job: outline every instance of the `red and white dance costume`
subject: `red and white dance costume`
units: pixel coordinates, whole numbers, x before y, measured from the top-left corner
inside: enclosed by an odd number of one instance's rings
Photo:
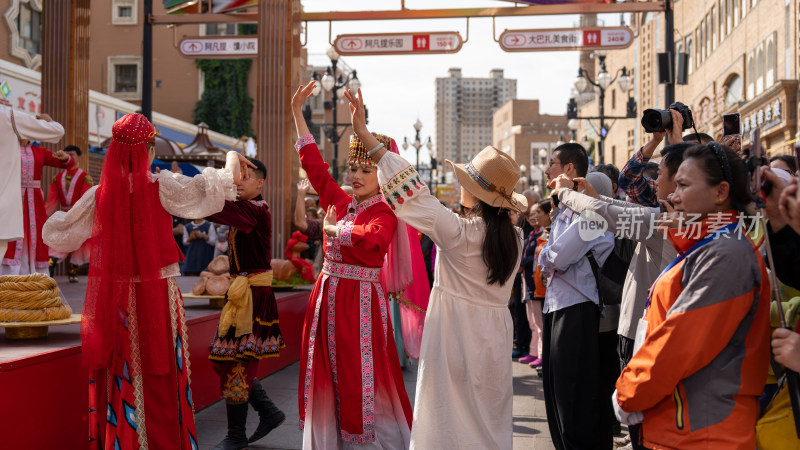
[[[54,177],[53,181],[48,189],[48,196],[44,206],[48,217],[52,215],[55,211],[60,210],[65,212],[69,211],[72,207],[94,184],[90,175],[78,167],[75,167],[59,173]],[[90,250],[86,243],[81,248],[71,253],[60,252],[51,248],[49,250],[49,256],[63,260],[69,255],[70,264],[80,266],[89,262]]]
[[[380,194],[359,204],[343,191],[328,173],[328,164],[324,162],[312,136],[307,135],[300,138],[296,145],[302,165],[313,187],[319,193],[322,209],[335,204],[341,231],[339,238],[324,237],[325,258],[322,269],[310,297],[304,325],[298,398],[301,427],[303,431],[303,447],[307,449],[370,448],[407,449],[410,443],[411,408],[404,385],[393,336],[386,293],[379,279],[385,256],[397,228],[397,219]]]
[[[49,253],[47,245],[42,241],[42,226],[47,218],[44,199],[41,187],[41,179],[44,166],[56,167],[65,169],[72,166],[75,162],[71,155],[68,161],[62,161],[54,157],[52,152],[46,149],[30,145],[20,146],[21,156],[21,183],[23,208],[24,238],[10,243],[0,266],[0,275],[25,275],[37,272],[48,274]]]
[[[226,201],[235,199],[236,191],[231,170],[208,168],[193,178],[165,171],[151,175],[147,147],[155,135],[155,128],[141,114],[127,114],[113,125],[111,143],[105,160],[99,185],[91,188],[68,212],[56,212],[44,223],[43,236],[48,245],[62,252],[72,252],[90,238],[92,253],[81,327],[82,354],[84,365],[90,370],[89,389],[89,450],[144,449],[190,450],[198,448],[190,386],[190,367],[183,300],[175,278],[180,275],[178,264],[183,258],[172,233],[172,217],[206,217],[222,210]]]

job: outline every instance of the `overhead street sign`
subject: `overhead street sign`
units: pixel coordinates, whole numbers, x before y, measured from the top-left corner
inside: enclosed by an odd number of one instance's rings
[[[256,57],[258,52],[257,36],[248,36],[231,36],[227,37],[219,36],[186,37],[180,43],[179,50],[184,56],[202,58],[239,58]]]
[[[357,34],[339,35],[334,43],[337,53],[344,55],[405,55],[428,54],[455,53],[459,51],[463,44],[463,40],[458,32],[424,32],[422,33],[396,33],[374,34]]]
[[[519,30],[507,30],[502,33],[499,40],[501,48],[507,52],[530,51],[559,51],[581,49],[615,49],[626,48],[633,43],[633,31],[624,25],[618,27],[601,27]]]

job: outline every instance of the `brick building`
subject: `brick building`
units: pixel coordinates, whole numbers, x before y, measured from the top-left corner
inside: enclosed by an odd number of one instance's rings
[[[524,179],[518,184],[517,189],[522,190],[535,184],[542,184],[544,180],[544,170],[549,160],[549,156],[559,140],[569,140],[569,134],[566,116],[546,115],[539,112],[539,100],[528,100],[518,99],[505,102],[493,115],[492,145],[510,155],[520,166],[525,168],[522,175]],[[548,153],[545,158],[540,158],[540,153],[543,148]]]
[[[722,134],[722,114],[741,113],[744,147],[748,146],[749,130],[761,126],[763,143],[770,155],[790,153],[797,133],[798,95],[797,73],[800,68],[798,57],[798,1],[775,0],[678,0],[674,3],[675,53],[688,53],[688,85],[676,85],[675,100],[683,102],[692,109],[698,131],[719,139]],[[606,64],[612,76],[621,66],[633,67],[634,84],[629,93],[637,100],[637,120],[618,120],[610,130],[606,142],[606,161],[621,167],[632,154],[650,138],[640,125],[641,112],[649,107],[665,108],[664,85],[658,83],[657,53],[664,52],[664,16],[661,12],[632,16],[632,26],[637,36],[631,48],[607,52]],[[606,94],[606,115],[624,115],[624,107],[619,100],[621,93],[614,84]],[[580,115],[589,115],[597,110],[597,99],[581,104]],[[579,136],[595,137],[585,120],[578,129]]]

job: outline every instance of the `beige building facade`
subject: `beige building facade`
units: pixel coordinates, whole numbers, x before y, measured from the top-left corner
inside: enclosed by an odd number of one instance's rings
[[[544,171],[547,167],[552,151],[559,140],[566,141],[570,139],[570,131],[567,126],[566,116],[540,114],[539,100],[515,99],[505,103],[494,112],[492,119],[492,145],[508,154],[519,164],[522,171],[523,178],[517,187],[519,191],[537,184],[543,187],[544,177]]]
[[[798,57],[798,10],[800,2],[793,0],[677,0],[674,5],[675,53],[688,53],[688,84],[676,86],[675,99],[691,107],[698,132],[707,133],[717,140],[722,137],[722,114],[740,113],[744,148],[748,146],[750,130],[761,127],[762,141],[769,155],[790,154],[797,137],[798,91],[797,75],[800,68]],[[637,101],[637,119],[615,122],[606,139],[606,162],[612,162],[621,168],[634,152],[652,137],[640,125],[642,110],[649,108],[665,108],[664,85],[658,82],[657,53],[665,51],[664,41],[665,27],[664,14],[648,13],[632,17],[636,38],[631,48],[607,52],[606,64],[612,76],[622,66],[633,67],[634,82],[630,93]],[[606,115],[624,115],[624,105],[613,105],[613,96],[620,96],[618,86],[612,85],[606,95]],[[597,115],[597,97],[582,104],[579,110],[579,116]],[[585,135],[592,141],[597,137],[584,119],[578,126],[579,141]]]
[[[436,78],[436,132],[435,147],[439,162],[447,159],[459,163],[465,163],[486,146],[493,142],[493,113],[502,105],[516,97],[516,88],[517,80],[504,78],[503,69],[492,69],[488,78],[478,78],[464,77],[460,68],[450,68],[448,77]],[[445,171],[450,172],[449,165],[442,165]]]

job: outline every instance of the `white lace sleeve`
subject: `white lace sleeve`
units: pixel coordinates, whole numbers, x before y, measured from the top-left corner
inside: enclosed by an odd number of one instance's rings
[[[205,168],[201,174],[190,177],[164,170],[155,176],[159,183],[159,194],[160,200],[166,211],[175,216],[190,219],[196,219],[206,217],[219,212],[223,209],[225,200],[235,201],[236,197],[236,187],[233,183],[233,173],[227,169]]]
[[[50,248],[60,252],[68,253],[79,249],[86,240],[91,237],[95,207],[95,195],[98,186],[92,186],[68,212],[59,211],[50,216],[43,226],[42,233],[43,240]]]

